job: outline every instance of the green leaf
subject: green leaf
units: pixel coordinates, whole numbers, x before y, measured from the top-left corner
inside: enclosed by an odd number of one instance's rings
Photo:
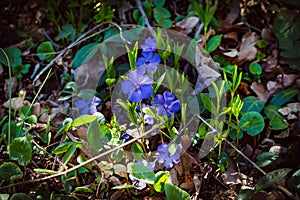
[[[257,181],[256,188],[257,192],[259,190],[263,190],[277,183],[283,179],[291,170],[290,168],[284,168],[276,170],[269,172],[269,173],[262,177]]]
[[[171,13],[166,9],[162,7],[155,7],[153,10],[154,18],[158,24],[164,28],[170,28],[172,26],[172,22],[169,18],[171,17]]]
[[[244,114],[241,119],[240,122],[241,127],[243,127],[242,130],[247,131],[248,134],[252,136],[254,136],[258,134],[263,130],[265,125],[264,120],[261,114],[257,112],[249,112],[245,114]]]
[[[281,119],[279,118],[275,118],[271,120],[270,121],[269,125],[270,125],[272,130],[282,130],[288,128],[288,124]]]
[[[97,118],[97,116],[93,115],[82,115],[78,117],[74,119],[74,120],[71,125],[72,127],[76,127],[86,124],[90,123],[96,120]]]
[[[63,157],[64,159],[64,163],[66,164],[71,158],[74,153],[75,153],[76,149],[76,144],[72,143],[71,145],[65,153]]]
[[[76,146],[76,148],[82,146],[82,143],[78,142],[66,142],[62,144],[61,144],[54,149],[53,152],[55,154],[62,154],[68,151],[68,150],[74,143]]]
[[[163,7],[164,3],[165,5],[165,0],[154,0],[154,5],[158,7]]]
[[[271,99],[270,104],[278,106],[281,106],[290,101],[293,97],[299,93],[299,90],[294,88],[286,88],[288,89],[284,89],[276,93],[275,96]]]
[[[10,181],[19,180],[17,179],[22,179],[23,175],[23,173],[20,169],[19,166],[14,163],[10,162],[4,162],[4,163],[0,165],[0,179]]]
[[[10,124],[11,137],[10,140],[11,141],[16,138],[24,136],[24,131],[20,125],[19,127],[15,121],[12,121]],[[0,135],[4,135],[6,143],[8,143],[8,123],[5,123],[2,129],[2,134],[0,134]]]
[[[91,43],[85,46],[83,46],[80,50],[76,52],[73,62],[73,69],[75,69],[88,62],[96,53],[99,49],[99,47],[98,43],[94,42],[96,43]]]
[[[132,152],[135,159],[136,160],[141,160],[144,152],[142,147],[139,143],[135,142],[134,142],[131,147]]]
[[[33,170],[36,172],[41,173],[46,173],[52,175],[52,174],[56,174],[59,172],[55,171],[46,169],[40,169],[38,168]]]
[[[9,198],[9,194],[0,194],[0,199],[3,200],[8,200]]]
[[[250,189],[245,189],[241,191],[240,191],[237,197],[236,196],[236,200],[252,200],[252,197],[254,193],[254,191]]]
[[[297,170],[297,171],[293,173],[292,177],[288,180],[287,185],[293,190],[297,192],[300,192],[300,169]]]
[[[207,43],[206,51],[209,53],[210,53],[217,49],[220,44],[222,39],[222,35],[216,35],[212,37]]]
[[[284,119],[284,118],[278,111],[280,108],[280,106],[271,105],[267,105],[264,109],[264,112],[268,119],[272,120],[273,119],[277,118]]]
[[[262,69],[261,65],[255,62],[252,62],[249,67],[250,72],[254,75],[260,75],[262,73]]]
[[[203,103],[206,109],[210,112],[215,115],[217,114],[217,110],[215,106],[209,97],[208,98],[205,94],[201,93],[200,95],[202,103]]]
[[[93,191],[93,190],[87,187],[85,187],[79,186],[81,187],[76,187],[75,190],[79,192],[88,193],[92,193]]]
[[[8,47],[10,48],[5,48],[4,51],[6,54],[9,60],[10,65],[11,67],[15,67],[21,64],[22,64],[22,62],[21,53],[22,53],[20,49],[15,47]],[[8,66],[7,59],[6,61],[6,56],[4,55],[2,51],[0,51],[0,62],[5,65]]]
[[[103,142],[108,142],[110,141],[112,137],[111,133],[109,129],[105,124],[101,124],[97,121],[93,121],[89,126],[87,132],[87,139],[88,143],[92,149],[96,152],[99,152],[99,148],[100,150],[103,146]]]
[[[191,198],[189,194],[185,191],[178,187],[170,183],[165,183],[165,187],[164,187],[167,199],[170,200],[190,200]]]
[[[62,30],[60,31],[58,36],[58,40],[69,37],[70,35],[70,40],[73,41],[74,41],[74,40],[76,36],[76,31],[72,25],[71,24],[67,24],[62,26]]]
[[[63,122],[62,126],[58,131],[54,137],[55,138],[67,131],[68,131],[72,124],[73,120],[72,118],[66,118]]]
[[[244,104],[242,109],[241,112],[249,112],[253,111],[257,112],[261,112],[265,104],[265,102],[259,100],[257,97],[253,96],[249,96],[243,99]]]
[[[15,138],[12,142],[9,149],[9,154],[12,160],[18,160],[18,164],[21,165],[26,165],[31,161],[32,155],[32,151],[31,144],[27,141],[25,137],[18,137],[20,138]]]
[[[139,180],[149,184],[153,184],[155,179],[155,175],[151,169],[141,164],[133,163],[128,163],[127,167],[128,173],[129,173],[134,177]]]
[[[155,174],[155,178],[153,186],[155,190],[155,191],[159,192],[163,192],[164,190],[164,185],[168,180],[168,175],[167,173],[163,171],[160,171]]]
[[[40,60],[45,60],[49,62],[53,59],[55,58],[55,54],[54,53],[55,51],[53,47],[51,42],[49,41],[45,42],[42,42],[37,48],[37,53],[39,54],[38,56]]]
[[[12,195],[10,199],[11,200],[32,200],[32,198],[28,195],[24,193],[16,193]]]
[[[256,160],[257,158],[257,160],[256,164],[260,167],[264,167],[270,164],[276,160],[279,156],[278,154],[271,152],[265,152],[257,156]]]
[[[264,40],[257,40],[256,44],[257,46],[257,47],[261,48],[265,48],[268,44],[268,42]]]

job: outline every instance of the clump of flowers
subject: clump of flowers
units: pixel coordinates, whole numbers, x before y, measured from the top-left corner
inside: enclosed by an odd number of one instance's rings
[[[91,114],[91,115],[97,112],[97,107],[102,101],[101,99],[95,96],[94,96],[92,100],[93,101],[84,100],[80,99],[76,101],[77,107],[79,110],[80,115],[86,115]]]
[[[142,53],[143,57],[139,57],[136,62],[136,66],[138,66],[137,70],[138,70],[139,73],[144,74],[147,70],[147,73],[151,72],[155,73],[157,70],[159,64],[161,60],[159,55],[156,53],[150,52],[152,51],[147,52],[143,51]]]
[[[156,95],[154,99],[154,101],[156,108],[157,112],[160,116],[164,116],[167,115],[169,120],[171,118],[173,113],[175,114],[176,113],[180,110],[180,101],[176,99],[175,95],[169,92],[170,91],[166,91],[162,94],[164,95],[158,94]]]
[[[152,83],[153,85],[153,80],[150,76],[146,75],[142,75],[136,70],[134,70],[127,74],[129,80],[125,80],[121,83],[121,87],[122,91],[126,94],[128,94],[128,99],[132,102],[140,102],[144,99],[150,98],[152,96],[153,90]]]
[[[170,144],[164,143],[158,146],[157,150],[159,154],[158,153],[157,160],[159,163],[163,163],[166,168],[171,168],[174,164],[178,164],[180,161],[179,157],[180,153],[180,148],[176,143],[172,142],[168,143]]]

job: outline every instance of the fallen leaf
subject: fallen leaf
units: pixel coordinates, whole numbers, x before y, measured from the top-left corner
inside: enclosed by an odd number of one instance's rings
[[[111,176],[110,175],[109,180],[114,186],[117,186],[122,185],[121,181],[116,177],[115,176]]]
[[[240,65],[247,61],[250,61],[255,59],[257,51],[257,49],[255,46],[258,39],[258,37],[255,32],[251,32],[253,33],[248,33],[244,34],[239,50],[238,57],[236,61],[235,59],[233,64],[235,64]]]
[[[188,191],[192,190],[194,187],[194,183],[192,182],[185,182],[181,184],[180,183],[180,188],[185,190]]]
[[[168,183],[172,183],[173,185],[178,186],[179,184],[178,178],[177,175],[177,170],[174,168],[172,168],[169,173],[169,176]]]
[[[276,81],[268,81],[267,86],[267,88],[270,93],[270,94],[274,94],[275,93],[280,89],[282,88],[282,84]]]
[[[282,80],[284,88],[285,87],[287,87],[292,85],[299,76],[298,74],[283,74]]]
[[[287,148],[285,147],[280,146],[276,145],[274,146],[272,146],[269,151],[270,152],[278,154],[283,154],[287,153]]]
[[[188,34],[192,32],[194,27],[196,26],[199,21],[199,18],[194,16],[193,17],[189,17],[184,19],[180,21],[175,24],[176,27],[180,28],[180,32],[185,33],[183,34]]]
[[[15,97],[11,99],[11,108],[15,110],[19,110],[23,105],[24,107],[24,99],[20,97]],[[9,108],[9,100],[7,100],[4,104],[3,102],[3,106],[6,108]]]
[[[115,174],[125,178],[127,178],[127,169],[125,165],[120,164],[116,164],[113,166],[114,172]]]
[[[229,49],[231,50],[227,52],[223,52],[223,55],[227,56],[232,58],[237,56],[239,53],[236,49]]]
[[[270,94],[262,84],[255,82],[253,82],[250,87],[256,94],[258,97],[258,99],[264,102],[267,102],[268,98],[269,100]]]
[[[288,106],[279,109],[278,112],[285,116],[287,116],[288,121],[289,120],[298,118],[297,117],[294,113],[296,113],[300,112],[300,103],[298,102],[294,102],[296,103],[290,103],[286,105]]]

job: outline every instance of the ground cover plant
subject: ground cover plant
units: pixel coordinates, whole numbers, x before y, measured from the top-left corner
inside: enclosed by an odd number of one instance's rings
[[[299,199],[300,177],[298,156],[300,147],[299,128],[300,100],[299,55],[299,2],[290,0],[270,1],[159,1],[155,0],[139,1],[99,1],[95,0],[41,1],[1,1],[1,12],[0,70],[1,87],[0,114],[0,199],[212,199]]]

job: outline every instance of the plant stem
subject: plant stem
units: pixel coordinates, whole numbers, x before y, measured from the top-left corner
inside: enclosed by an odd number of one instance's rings
[[[11,141],[10,141],[11,139],[11,116],[12,104],[11,99],[12,101],[12,78],[10,62],[8,57],[4,50],[1,47],[0,49],[4,55],[7,62],[7,64],[9,72],[9,106],[8,115],[9,113],[8,122],[8,144],[7,149],[8,151]]]

